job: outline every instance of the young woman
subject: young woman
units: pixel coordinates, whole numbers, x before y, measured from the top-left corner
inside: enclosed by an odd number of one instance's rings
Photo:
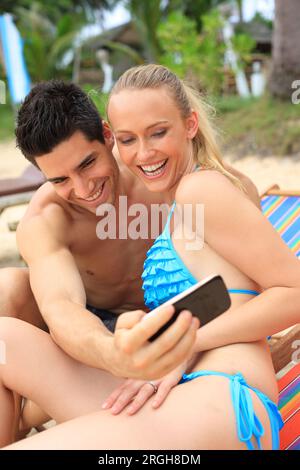
[[[278,448],[278,433],[282,422],[276,406],[277,388],[268,346],[263,338],[298,321],[300,308],[300,268],[299,263],[257,208],[247,198],[240,183],[222,164],[204,104],[172,73],[162,66],[151,65],[130,69],[117,82],[110,97],[108,112],[122,161],[152,190],[162,192],[171,207],[168,221],[163,232],[148,252],[143,277],[146,303],[151,309],[209,274],[218,273],[223,276],[231,296],[232,306],[226,313],[198,330],[192,359],[163,378],[152,382],[129,380],[118,384],[106,401],[106,409],[62,424],[43,433],[13,445],[11,449],[65,448],[132,449],[227,449]],[[187,228],[175,223],[173,214],[186,204],[193,208],[194,222],[197,204],[204,204],[204,230],[195,223]],[[151,335],[137,314],[131,321],[120,318],[116,328],[129,328],[133,345],[139,345]],[[202,249],[187,249],[187,239],[179,235],[183,228],[201,242]],[[74,363],[66,366],[62,375],[76,373]],[[156,409],[148,399],[154,396],[158,404],[164,403]],[[62,360],[56,351],[53,362],[59,364]],[[139,411],[129,417],[127,411],[132,408]]]

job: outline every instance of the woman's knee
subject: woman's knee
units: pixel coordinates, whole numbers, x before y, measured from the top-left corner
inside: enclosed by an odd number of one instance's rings
[[[17,335],[17,331],[20,326],[20,320],[14,318],[6,317],[0,317],[0,382],[4,381],[7,371],[9,363],[9,359],[12,346],[15,341],[18,341]]]
[[[6,317],[2,316],[4,317],[0,317],[0,341],[2,342],[2,346],[4,343],[7,349],[8,344],[18,341],[20,335],[22,335],[23,327],[23,323],[21,320],[14,318],[10,317]]]
[[[31,289],[29,279],[29,272],[27,268],[4,268],[0,270],[0,316],[11,317],[18,318],[46,331],[47,331],[47,327],[42,317]]]
[[[33,295],[30,287],[28,270],[23,268],[4,268],[0,270],[0,316],[19,317],[22,306],[25,306],[28,301],[32,299]]]

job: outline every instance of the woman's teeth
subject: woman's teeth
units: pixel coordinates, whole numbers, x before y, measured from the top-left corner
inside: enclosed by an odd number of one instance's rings
[[[167,161],[167,159],[154,165],[148,165],[140,166],[140,167],[145,174],[149,176],[155,176],[161,173],[164,168]]]
[[[101,194],[103,189],[104,183],[103,183],[99,190],[91,196],[90,197],[85,199],[86,201],[91,202],[97,199]]]

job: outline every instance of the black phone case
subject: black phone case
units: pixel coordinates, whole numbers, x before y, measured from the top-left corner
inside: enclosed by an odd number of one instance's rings
[[[171,319],[156,332],[148,341],[153,341],[165,331],[176,319],[182,310],[189,310],[195,316],[199,318],[202,326],[217,317],[229,308],[231,304],[230,298],[224,282],[221,276],[216,276],[185,297],[174,304],[175,310],[174,314]]]

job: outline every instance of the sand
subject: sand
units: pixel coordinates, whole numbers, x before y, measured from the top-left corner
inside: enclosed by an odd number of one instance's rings
[[[283,189],[296,189],[300,190],[300,155],[280,157],[274,156],[262,157],[258,155],[251,155],[237,159],[234,155],[225,155],[225,159],[235,167],[249,176],[256,184],[260,192],[266,187],[276,183],[280,185]],[[0,177],[2,178],[19,176],[29,163],[27,161],[16,147],[14,141],[0,143]]]
[[[19,150],[17,149],[14,141],[7,142],[0,142],[0,178],[18,177],[23,171],[29,163],[23,156]]]

